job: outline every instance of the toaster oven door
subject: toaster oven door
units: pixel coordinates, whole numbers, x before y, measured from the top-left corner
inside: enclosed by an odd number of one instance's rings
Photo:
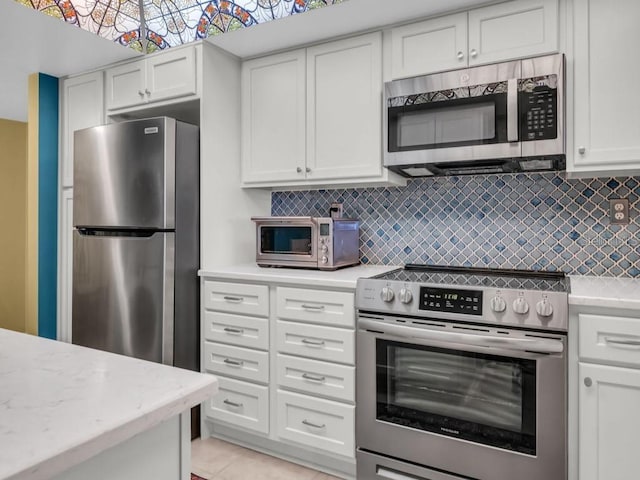
[[[268,266],[317,267],[318,263],[317,240],[317,225],[314,221],[290,219],[292,220],[257,222],[256,260],[259,265]]]

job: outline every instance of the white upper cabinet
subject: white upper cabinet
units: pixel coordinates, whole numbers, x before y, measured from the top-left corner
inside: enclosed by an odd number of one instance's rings
[[[422,75],[471,66],[510,60],[516,58],[536,56],[557,52],[559,41],[558,17],[559,13],[558,0],[514,0],[498,4],[395,28],[391,30],[391,75],[393,79]]]
[[[633,52],[640,43],[640,29],[637,24],[640,17],[640,3],[636,0],[618,0],[614,2],[606,2],[599,0],[581,0],[574,3],[574,143],[568,146],[568,171],[586,175],[614,175],[618,173],[637,174],[640,170],[640,97],[637,86],[640,75],[640,64],[635,59]]]
[[[305,175],[306,75],[306,56],[305,49],[294,51],[244,62],[242,68],[242,156],[243,178],[245,183],[304,179]]]
[[[280,54],[244,61],[242,69],[242,184],[246,187],[266,187],[404,184],[403,180],[382,167],[382,33],[377,32]]]
[[[184,48],[179,48],[156,54],[145,59],[116,66],[106,70],[106,102],[107,110],[115,110],[133,107],[159,101],[197,94],[197,52],[198,46],[189,46]]]
[[[62,126],[61,130],[62,154],[60,165],[60,175],[62,187],[69,187],[73,185],[73,163],[74,131],[99,125],[104,124],[104,97],[103,72],[100,71],[66,79],[61,82],[61,114]]]
[[[382,49],[381,32],[319,45],[307,49],[307,157],[306,166],[308,179],[327,179],[364,177],[380,175],[382,171],[381,139],[382,131]]]
[[[469,10],[469,66],[490,63],[557,52],[559,39],[558,15],[559,11],[558,0],[516,0],[477,9]]]
[[[467,66],[467,13],[460,13],[395,28],[391,32],[392,53],[391,51],[392,75],[394,79],[416,76],[434,72],[450,70]]]

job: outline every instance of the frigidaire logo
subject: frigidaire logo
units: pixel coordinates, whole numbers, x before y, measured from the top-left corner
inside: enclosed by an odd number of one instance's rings
[[[459,431],[442,427],[440,427],[441,430],[445,432],[457,435],[461,434],[460,433]]]

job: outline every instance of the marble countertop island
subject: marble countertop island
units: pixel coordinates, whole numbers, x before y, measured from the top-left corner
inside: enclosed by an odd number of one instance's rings
[[[158,425],[200,403],[217,392],[217,379],[211,376],[6,330],[0,329],[0,479],[38,480],[52,478],[98,454]]]

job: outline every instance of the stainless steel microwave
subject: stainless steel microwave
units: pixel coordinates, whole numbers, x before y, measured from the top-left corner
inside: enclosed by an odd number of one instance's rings
[[[324,270],[333,270],[359,263],[359,221],[345,218],[289,217],[251,217],[256,224],[256,261],[259,266],[296,267]]]
[[[385,167],[407,177],[438,175],[480,174],[556,170],[565,170],[565,154],[564,55],[558,54],[457,70],[385,83],[386,135]]]

